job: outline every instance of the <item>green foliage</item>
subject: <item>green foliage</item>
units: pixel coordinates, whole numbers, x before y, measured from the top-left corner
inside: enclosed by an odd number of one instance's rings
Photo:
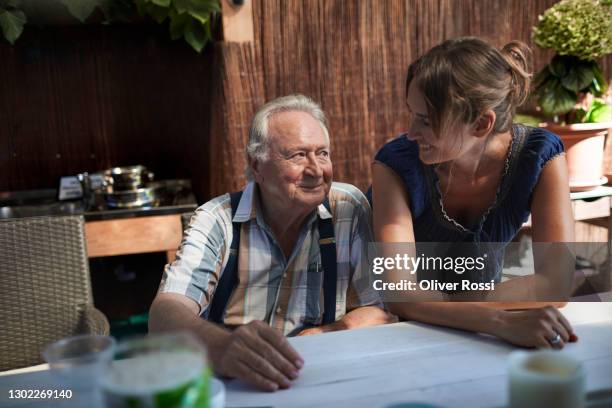
[[[554,116],[564,114],[572,110],[577,100],[577,96],[575,93],[564,88],[559,78],[552,75],[546,75],[546,71],[542,71],[537,76],[542,78],[537,87],[538,102],[543,112],[547,116]]]
[[[534,116],[523,114],[516,114],[513,120],[514,123],[516,123],[537,127],[541,121],[540,120],[540,119]]]
[[[105,0],[101,5],[106,21],[103,22],[103,24],[119,23],[125,23],[130,21],[132,17],[136,14],[136,7],[133,0]]]
[[[602,100],[596,98],[591,105],[585,116],[584,122],[601,122],[612,121],[612,105],[607,104]]]
[[[12,44],[20,37],[27,22],[27,17],[21,8],[22,0],[0,0],[0,27],[6,40]],[[102,6],[106,2],[114,0],[54,0],[66,6],[71,15],[83,22],[92,14],[96,7]]]
[[[557,53],[548,65],[541,70],[534,79],[535,91],[539,104],[545,116],[554,117],[564,115],[566,123],[600,121],[607,117],[608,109],[602,99],[598,102],[601,106],[594,103],[589,109],[577,108],[577,103],[588,94],[598,97],[604,96],[608,86],[602,72],[595,59],[612,52],[612,9],[602,1],[594,0],[563,0],[549,9],[540,17],[538,25],[534,29],[534,41],[539,45],[546,48],[553,48]]]
[[[26,16],[19,8],[20,4],[20,0],[0,0],[0,27],[6,40],[12,44],[17,40],[23,31],[23,28],[27,20]]]
[[[533,38],[536,44],[544,48],[553,48],[557,54],[573,56],[583,60],[594,60],[612,52],[612,8],[605,2],[594,0],[563,0],[547,10],[539,19],[537,26],[533,30]]]
[[[84,22],[93,12],[95,8],[101,5],[101,0],[58,0],[66,6],[71,15],[78,19],[79,21]]]
[[[544,114],[548,116],[554,116],[566,114],[573,109],[580,93],[591,93],[597,96],[602,96],[607,89],[607,84],[596,62],[581,60],[575,57],[557,55],[552,59],[551,63],[544,67],[536,76],[534,80],[539,104]]]
[[[135,0],[139,13],[144,16],[149,16],[161,24],[168,18],[170,35],[173,40],[183,37],[188,44],[197,52],[201,52],[207,42],[212,40],[212,30],[211,28],[213,15],[221,11],[220,7],[219,0]]]
[[[171,38],[175,40],[182,37],[196,52],[201,52],[207,42],[212,40],[212,24],[214,15],[221,12],[219,0],[45,0],[61,2],[74,17],[83,22],[98,8],[102,10],[106,18],[105,23],[114,22],[126,22],[137,11],[142,16],[148,16],[158,23],[163,23],[169,19],[169,29]],[[19,38],[27,21],[27,17],[20,7],[22,0],[0,0],[0,27],[6,39],[12,44]]]

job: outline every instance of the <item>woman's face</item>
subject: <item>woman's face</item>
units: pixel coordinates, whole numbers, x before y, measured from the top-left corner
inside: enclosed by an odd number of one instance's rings
[[[470,126],[466,125],[459,125],[446,134],[438,136],[434,133],[432,129],[424,96],[413,79],[409,87],[407,103],[411,115],[410,126],[407,136],[410,140],[417,142],[419,147],[419,157],[424,164],[434,164],[441,163],[453,160],[463,155],[473,146],[477,139],[469,133]]]

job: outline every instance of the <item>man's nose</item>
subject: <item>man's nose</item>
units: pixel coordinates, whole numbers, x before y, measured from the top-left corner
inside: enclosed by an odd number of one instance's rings
[[[308,173],[308,174],[314,177],[322,177],[323,173],[323,171],[316,155],[316,154],[312,152],[308,154],[308,163],[306,169]]]

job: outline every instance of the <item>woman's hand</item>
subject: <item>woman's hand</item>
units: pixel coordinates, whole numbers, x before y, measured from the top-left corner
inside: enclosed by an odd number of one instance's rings
[[[560,349],[564,347],[566,343],[578,341],[578,337],[574,333],[572,327],[565,317],[554,307],[549,306],[544,308],[513,312],[509,311],[502,312],[500,316],[500,323],[496,335],[513,344],[525,347],[550,348]],[[558,333],[561,339],[555,342]]]

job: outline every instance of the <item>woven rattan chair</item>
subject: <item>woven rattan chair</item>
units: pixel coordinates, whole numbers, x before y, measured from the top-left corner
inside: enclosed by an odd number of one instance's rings
[[[64,337],[79,334],[108,334],[109,324],[104,315],[93,307],[88,261],[85,246],[83,216],[62,216],[58,217],[40,217],[0,220],[0,371],[38,364],[42,362],[41,351],[45,345]]]

